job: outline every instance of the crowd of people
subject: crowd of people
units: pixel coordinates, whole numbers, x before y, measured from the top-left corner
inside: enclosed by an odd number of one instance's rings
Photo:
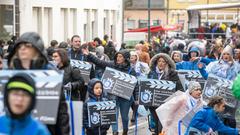
[[[152,133],[157,135],[161,133],[167,135],[191,134],[200,133],[214,134],[215,131],[221,134],[237,135],[239,131],[236,127],[236,121],[235,116],[224,116],[224,109],[226,103],[224,98],[217,96],[210,99],[209,103],[205,103],[202,98],[202,93],[203,89],[199,83],[194,81],[189,82],[187,90],[185,92],[178,75],[178,70],[192,70],[199,71],[206,80],[210,74],[233,81],[237,76],[240,71],[240,35],[236,34],[229,38],[215,38],[211,41],[201,40],[184,40],[166,37],[162,39],[157,39],[154,37],[151,43],[140,41],[131,52],[126,48],[126,44],[122,43],[120,49],[116,51],[116,46],[106,34],[101,41],[99,37],[94,38],[92,42],[82,43],[80,35],[73,35],[69,43],[65,42],[58,43],[56,40],[52,40],[49,48],[45,49],[43,40],[38,33],[32,32],[28,32],[21,35],[18,39],[14,39],[12,45],[6,49],[1,41],[0,69],[19,70],[64,70],[63,85],[62,93],[58,110],[57,121],[55,125],[49,124],[45,126],[31,117],[31,112],[36,104],[36,82],[29,76],[23,73],[14,75],[6,84],[4,90],[4,97],[5,115],[0,117],[0,134],[27,134],[42,135],[46,134],[61,135],[68,135],[70,131],[68,109],[64,92],[67,89],[71,91],[71,101],[84,101],[83,110],[83,124],[84,132],[89,135],[93,135],[97,134],[106,135],[111,126],[113,135],[119,135],[118,122],[112,125],[102,125],[98,127],[89,127],[88,120],[87,103],[111,100],[116,100],[117,116],[121,115],[121,118],[123,130],[122,134],[127,135],[129,128],[129,121],[134,123],[137,117],[139,103],[137,94],[139,90],[138,83],[129,100],[110,94],[105,95],[101,79],[106,67],[109,67],[136,77],[141,78],[173,81],[176,85],[176,92],[180,90],[180,94],[158,107],[145,107],[145,109],[150,111],[149,128]],[[87,61],[93,65],[89,76],[91,80],[86,85],[80,70],[69,63],[71,59],[82,61]],[[197,112],[186,129],[179,131],[178,123],[188,112],[199,105],[206,105]],[[129,114],[131,107],[133,111],[133,115],[129,119]],[[236,112],[237,108],[230,108]],[[223,111],[222,115],[218,114]],[[3,62],[6,58],[6,63]]]

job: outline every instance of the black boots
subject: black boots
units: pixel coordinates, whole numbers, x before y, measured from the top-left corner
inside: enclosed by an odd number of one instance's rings
[[[128,130],[123,130],[123,131],[122,135],[128,135]]]

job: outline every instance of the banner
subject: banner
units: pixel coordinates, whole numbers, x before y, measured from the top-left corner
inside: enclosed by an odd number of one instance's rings
[[[178,75],[182,85],[185,91],[188,89],[189,81],[195,81],[199,82],[202,88],[203,89],[205,85],[206,81],[202,76],[200,72],[199,71],[191,70],[178,70],[177,73],[178,71]]]
[[[141,79],[140,82],[139,99],[139,103],[140,105],[149,106],[153,106],[157,107],[164,103],[166,99],[174,93],[176,89],[176,85],[174,82],[170,81],[161,80],[149,79]]]
[[[220,96],[224,98],[226,102],[226,105],[232,108],[235,108],[237,104],[237,102],[232,94],[231,89],[233,82],[230,80],[229,80],[215,76],[211,75],[209,75],[209,76],[206,83],[205,87],[203,91],[203,99],[207,102],[210,100],[208,99],[214,96]]]
[[[34,79],[36,83],[37,93],[37,103],[35,108],[33,111],[33,116],[38,120],[46,124],[55,124],[56,122],[57,115],[59,103],[61,92],[62,86],[63,72],[58,72],[54,70],[0,70],[0,105],[1,107],[1,102],[3,102],[3,92],[5,83],[7,83],[8,79],[17,73],[23,73],[23,72],[28,74]],[[0,107],[0,111],[3,110]]]
[[[105,91],[114,95],[121,97],[125,99],[130,100],[130,99],[132,95],[134,90],[137,83],[137,81],[136,77],[133,76],[123,72],[107,67],[102,77],[103,86]]]
[[[89,127],[98,127],[102,125],[107,125],[116,124],[117,113],[116,108],[116,102],[114,101],[103,101],[101,102],[88,102],[87,105],[88,113]]]
[[[92,64],[89,63],[89,62],[77,60],[71,59],[70,62],[72,66],[77,68],[79,69],[84,80],[85,84],[89,84],[88,83],[90,80],[90,74],[91,72]]]

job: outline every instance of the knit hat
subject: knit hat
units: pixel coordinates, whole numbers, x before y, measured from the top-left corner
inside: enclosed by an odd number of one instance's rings
[[[189,93],[191,93],[195,90],[198,89],[202,89],[200,83],[195,81],[190,81],[188,87]]]
[[[9,79],[5,86],[4,97],[4,103],[7,108],[6,108],[9,115],[14,118],[22,118],[27,115],[30,114],[34,107],[36,102],[36,91],[35,82],[32,77],[25,73],[18,73]],[[26,111],[22,114],[18,115],[14,114],[11,110],[8,99],[9,93],[9,92],[13,90],[21,90],[26,92],[31,96],[31,100],[32,99],[30,104]]]

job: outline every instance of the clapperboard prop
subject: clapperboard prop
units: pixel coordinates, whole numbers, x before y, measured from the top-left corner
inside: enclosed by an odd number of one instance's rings
[[[188,87],[189,81],[195,81],[199,82],[203,90],[206,81],[202,76],[200,72],[199,71],[191,70],[178,70],[178,75],[182,85],[185,91],[189,88]]]
[[[70,62],[72,66],[77,68],[79,69],[84,80],[85,84],[89,84],[88,83],[90,80],[90,74],[92,66],[93,65],[88,62],[77,60],[71,59],[70,61],[72,62]]]
[[[104,86],[104,90],[108,93],[110,93],[117,96],[122,97],[122,98],[130,100],[131,97],[137,83],[137,81],[136,77],[133,76],[123,72],[121,72],[117,70],[107,67],[102,77],[102,81]]]
[[[141,105],[148,106],[152,106],[157,107],[164,103],[166,99],[174,93],[176,89],[176,85],[174,82],[170,81],[161,80],[149,79],[141,79],[140,82],[140,87],[139,85],[140,90],[139,95],[139,104]]]
[[[87,103],[88,114],[89,126],[90,127],[97,127],[103,125],[107,125],[116,124],[116,106],[116,102],[114,101],[103,101],[101,102],[91,102]]]
[[[7,59],[3,59],[2,63],[3,61],[3,69],[8,69]]]
[[[209,75],[209,76],[206,83],[205,87],[203,91],[203,99],[207,102],[210,100],[208,99],[214,96],[220,96],[224,98],[226,102],[227,107],[234,108],[237,106],[237,102],[232,94],[231,89],[233,82],[230,80],[229,80],[212,75]],[[230,111],[230,109],[225,109],[225,111],[229,110]],[[233,113],[234,112],[229,112],[229,113]]]
[[[4,70],[0,70],[0,102],[2,102],[3,98],[3,91],[5,83],[7,83],[8,79],[12,76],[17,73],[23,73],[21,72],[27,73],[32,76],[36,83],[37,91],[37,103],[35,108],[33,111],[33,116],[38,120],[46,124],[55,124],[58,110],[59,103],[61,92],[63,74],[62,72],[58,72],[54,70]]]

